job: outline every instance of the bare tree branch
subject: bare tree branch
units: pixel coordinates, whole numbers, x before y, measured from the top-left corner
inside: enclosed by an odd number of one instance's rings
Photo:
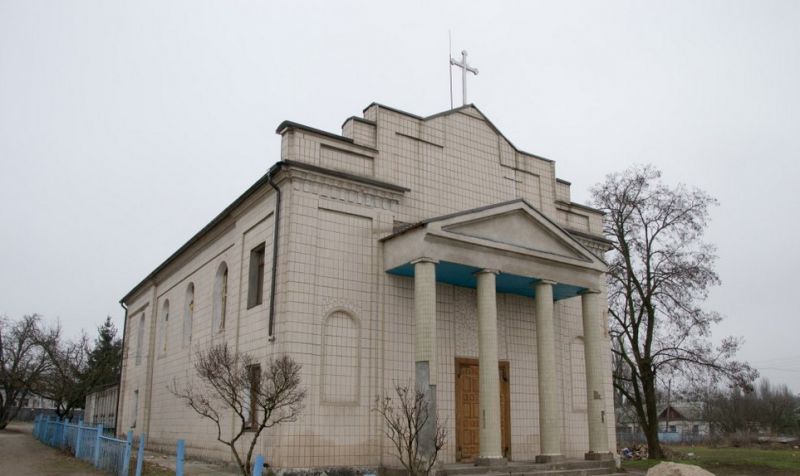
[[[286,422],[295,421],[304,408],[303,402],[307,393],[300,386],[300,374],[301,366],[288,356],[268,360],[266,368],[262,370],[257,360],[248,354],[235,352],[229,349],[226,342],[197,352],[194,365],[195,371],[201,382],[197,384],[190,380],[181,387],[175,379],[167,389],[196,412],[214,423],[217,431],[217,440],[229,447],[241,474],[249,476],[252,466],[252,458],[256,442],[264,430]],[[237,423],[230,437],[222,431],[222,415],[226,412],[232,412]],[[245,456],[239,453],[237,442],[247,434],[250,439]]]
[[[431,451],[428,455],[420,455],[420,435],[431,417],[429,411],[429,403],[423,393],[413,390],[407,385],[396,384],[394,388],[394,396],[376,397],[373,410],[382,416],[385,424],[384,433],[394,446],[396,455],[404,468],[408,471],[409,476],[424,476],[428,475],[437,461],[439,452],[445,446],[447,434],[446,428],[436,420],[434,424],[434,432]]]

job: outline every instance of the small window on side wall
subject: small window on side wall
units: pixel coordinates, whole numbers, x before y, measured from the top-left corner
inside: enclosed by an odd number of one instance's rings
[[[139,322],[137,333],[136,351],[135,358],[135,363],[138,367],[141,363],[142,358],[144,341],[145,321],[145,315],[143,312],[140,317]]]
[[[133,395],[133,399],[131,413],[131,418],[132,420],[131,427],[136,427],[137,422],[138,410],[138,405],[139,389],[135,389]]]
[[[265,266],[265,244],[261,243],[258,247],[252,249],[250,253],[249,274],[248,299],[248,308],[252,308],[263,303],[263,298],[264,268]]]
[[[228,287],[228,268],[226,263],[222,262],[219,266],[216,274],[213,298],[212,321],[212,332],[224,329],[225,323],[227,305]]]
[[[166,300],[163,305],[162,316],[163,314],[161,325],[161,351],[164,355],[167,351],[168,340],[169,324],[169,300]]]
[[[192,329],[195,303],[194,305],[194,296],[195,292],[193,283],[189,283],[186,290],[184,305],[184,313],[183,334],[182,345],[185,346],[191,344],[192,336]]]
[[[259,389],[261,382],[261,366],[258,364],[247,366],[249,386],[248,392],[246,395],[245,407],[246,415],[246,424],[248,429],[256,429],[258,424],[257,419],[258,411],[257,413],[258,405]]]

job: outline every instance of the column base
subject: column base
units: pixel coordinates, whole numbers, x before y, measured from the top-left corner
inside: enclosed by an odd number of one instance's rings
[[[553,455],[537,455],[535,458],[535,463],[549,463],[560,462],[565,459],[563,455],[559,454]]]
[[[585,453],[585,460],[590,461],[610,461],[614,459],[613,454],[609,452],[601,453],[589,451],[589,452]]]
[[[506,458],[500,457],[476,457],[474,464],[476,466],[507,466],[508,462]]]

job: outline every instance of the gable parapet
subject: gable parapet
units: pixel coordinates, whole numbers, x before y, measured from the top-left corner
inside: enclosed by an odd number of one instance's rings
[[[355,116],[353,116],[344,121],[342,128],[342,136],[353,140],[355,144],[361,145],[375,149],[377,148],[377,123],[372,121]]]

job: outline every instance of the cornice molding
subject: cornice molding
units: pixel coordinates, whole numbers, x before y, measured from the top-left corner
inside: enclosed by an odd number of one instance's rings
[[[329,176],[308,170],[296,169],[289,169],[288,174],[293,190],[312,194],[331,199],[375,209],[379,209],[396,212],[399,210],[399,202],[404,193],[390,190],[380,187]]]

